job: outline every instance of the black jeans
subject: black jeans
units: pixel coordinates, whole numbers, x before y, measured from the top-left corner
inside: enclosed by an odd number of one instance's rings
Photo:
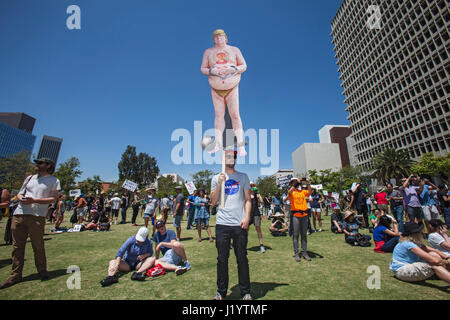
[[[133,213],[132,220],[132,224],[135,224],[139,209],[139,206],[132,206]]]
[[[238,278],[240,291],[242,296],[250,293],[250,285],[249,266],[247,256],[247,252],[248,234],[247,230],[243,229],[239,226],[234,226],[216,225],[216,247],[218,252],[217,273],[217,283],[218,291],[224,298],[227,292],[229,279],[228,270],[228,263],[231,239],[233,239],[233,245],[237,263],[238,271]]]
[[[188,215],[187,228],[190,229],[194,220],[195,208],[193,207],[194,208],[189,208],[188,211]]]

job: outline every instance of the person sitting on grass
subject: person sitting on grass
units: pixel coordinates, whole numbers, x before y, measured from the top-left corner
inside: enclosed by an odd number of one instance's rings
[[[155,251],[156,264],[160,264],[166,271],[174,271],[178,275],[180,275],[191,269],[191,265],[187,259],[185,252],[184,247],[179,241],[176,241],[176,236],[174,230],[167,230],[164,220],[157,220],[156,226],[157,232],[153,235],[153,240],[156,246]],[[160,251],[163,255],[163,257],[159,259]]]
[[[334,233],[343,233],[344,217],[339,207],[334,207],[333,212],[331,216],[331,231]]]
[[[273,217],[272,223],[270,227],[269,228],[270,231],[273,236],[286,236],[288,231],[288,227],[283,218],[286,217],[281,212],[277,212]]]
[[[450,257],[450,241],[448,235],[448,230],[445,224],[439,219],[431,219],[429,222],[431,232],[428,237],[428,242],[431,247],[444,253],[448,257]]]
[[[385,215],[379,216],[379,222],[377,226],[373,231],[373,235],[375,246],[374,251],[376,252],[389,253],[393,252],[394,248],[397,244],[399,240],[400,236],[399,232],[398,223],[395,219],[393,219]],[[392,228],[390,227],[392,223]]]
[[[144,281],[146,277],[146,271],[155,264],[155,257],[152,257],[153,253],[152,243],[150,239],[148,239],[149,230],[145,227],[141,227],[135,236],[131,236],[121,247],[118,251],[115,259],[109,262],[108,276],[100,282],[103,287],[119,282],[118,272],[128,272],[132,270],[136,270],[131,277],[132,280]]]
[[[449,258],[442,252],[427,246],[423,245],[423,233],[422,235],[423,226],[413,222],[405,222],[404,226],[404,230],[398,244],[394,249],[391,262],[389,268],[393,271],[396,278],[403,281],[410,282],[422,281],[427,279],[434,275],[450,284],[450,263]]]
[[[343,227],[342,229],[345,235],[345,241],[349,244],[354,245],[358,245],[356,238],[356,236],[359,232],[359,230],[361,226],[361,222],[355,219],[355,213],[351,210],[347,211],[344,217],[344,222]],[[371,237],[367,235],[363,235],[366,239],[370,241]]]

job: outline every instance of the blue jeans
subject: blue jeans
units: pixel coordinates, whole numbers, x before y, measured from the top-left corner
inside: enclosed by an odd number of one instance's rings
[[[381,249],[383,252],[387,252],[392,253],[399,240],[399,239],[398,235],[397,237],[393,237],[384,244]]]
[[[450,207],[447,208],[443,208],[444,214],[445,223],[450,230]]]
[[[397,220],[399,228],[399,232],[403,232],[404,230],[404,218],[403,209],[403,205],[399,205],[395,206],[391,206],[391,212],[394,218]]]

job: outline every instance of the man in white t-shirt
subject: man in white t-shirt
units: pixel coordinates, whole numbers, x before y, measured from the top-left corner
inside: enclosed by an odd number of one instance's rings
[[[111,225],[113,220],[114,220],[114,224],[117,224],[118,217],[119,211],[122,201],[122,199],[118,197],[120,195],[117,193],[115,193],[114,196],[109,202],[111,205],[111,216],[112,218]]]
[[[12,272],[7,281],[0,285],[0,289],[4,289],[22,281],[22,273],[23,269],[26,243],[28,236],[30,236],[34,253],[36,267],[42,280],[48,280],[47,263],[44,244],[44,237],[45,221],[48,205],[56,202],[60,188],[60,183],[58,179],[52,175],[55,169],[55,164],[53,160],[46,158],[34,160],[37,174],[27,177],[17,196],[19,203],[14,213],[11,226],[13,242],[12,263]]]
[[[438,219],[431,219],[429,222],[431,228],[431,232],[428,236],[428,240],[430,247],[431,247],[442,252],[450,258],[450,241],[448,235],[448,230],[442,220]]]
[[[213,205],[217,205],[219,201],[223,182],[224,186],[225,197],[224,202],[218,210],[216,217],[216,247],[218,252],[217,273],[217,286],[218,288],[215,300],[223,300],[226,296],[229,278],[228,273],[228,262],[231,239],[233,239],[233,245],[237,261],[239,286],[243,300],[251,300],[250,289],[250,285],[249,266],[247,256],[248,230],[252,205],[250,191],[250,182],[247,174],[235,170],[237,151],[226,151],[225,160],[225,172],[215,176],[212,178],[210,199]]]

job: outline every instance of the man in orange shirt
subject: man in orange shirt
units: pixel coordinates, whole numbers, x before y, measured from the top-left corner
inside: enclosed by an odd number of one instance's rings
[[[311,261],[311,259],[307,253],[307,237],[308,219],[308,215],[307,210],[308,210],[306,197],[308,197],[311,193],[311,189],[310,180],[303,178],[304,179],[291,180],[291,187],[288,192],[288,196],[291,204],[291,209],[293,229],[293,244],[295,256],[295,261],[300,262],[302,256],[306,261]],[[300,257],[299,250],[299,234],[301,237],[301,243],[302,253]],[[306,182],[307,190],[301,190],[301,186],[302,182]]]

